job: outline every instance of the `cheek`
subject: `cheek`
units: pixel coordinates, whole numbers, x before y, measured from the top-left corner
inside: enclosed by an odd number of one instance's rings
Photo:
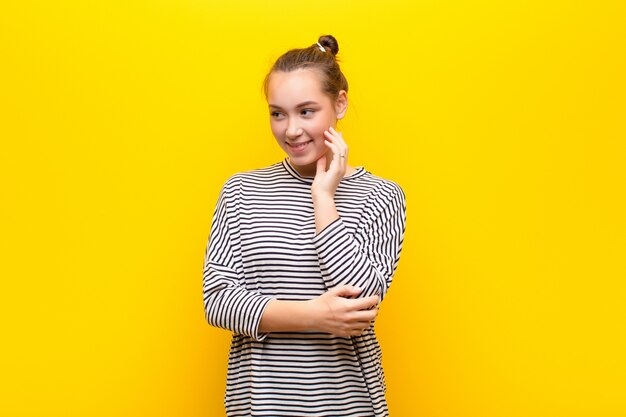
[[[313,138],[322,140],[326,137],[324,137],[324,131],[330,126],[325,123],[326,122],[318,121],[314,122],[316,123],[312,123],[307,127],[307,131],[309,135]]]
[[[283,135],[282,134],[282,130],[280,127],[280,123],[274,122],[270,122],[270,126],[273,136],[277,139],[281,139]]]

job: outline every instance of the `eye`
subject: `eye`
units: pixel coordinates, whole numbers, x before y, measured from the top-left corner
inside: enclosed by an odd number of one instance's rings
[[[304,109],[299,113],[303,116],[312,116],[314,114],[315,110],[311,109]]]
[[[272,111],[271,113],[270,111],[270,117],[275,119],[279,119],[282,118],[283,114],[280,112],[276,111]]]

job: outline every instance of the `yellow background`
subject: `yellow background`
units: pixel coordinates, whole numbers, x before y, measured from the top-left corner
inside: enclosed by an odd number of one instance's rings
[[[350,110],[340,127],[351,147],[351,162],[400,183],[408,196],[408,227],[400,266],[378,320],[392,416],[455,417],[626,416],[626,143],[626,4],[622,1],[339,1],[293,2],[169,0],[53,1],[2,1],[0,19],[1,320],[2,324],[0,416],[221,416],[229,334],[204,323],[201,290],[201,264],[218,190],[231,173],[268,165],[283,158],[271,135],[260,83],[270,65],[285,49],[313,44],[321,34],[331,33],[339,39],[341,63],[350,83]]]

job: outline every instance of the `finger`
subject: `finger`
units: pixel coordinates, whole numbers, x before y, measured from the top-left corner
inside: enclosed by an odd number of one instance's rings
[[[351,316],[352,316],[352,322],[355,323],[364,322],[368,322],[368,323],[372,321],[377,317],[377,313],[378,313],[377,309],[371,309],[369,310],[361,310],[353,312]]]
[[[366,297],[355,299],[353,301],[353,306],[355,310],[367,310],[377,306],[379,300],[378,296],[368,296],[370,297]]]
[[[339,146],[333,143],[328,140],[324,140],[327,147],[331,149],[333,156],[332,162],[333,161],[341,162],[338,160],[340,159],[344,159],[340,156],[343,155],[340,150]]]
[[[347,146],[345,140],[344,141],[342,132],[337,131],[336,129],[331,126],[328,130],[329,132],[337,142]]]
[[[331,126],[330,125],[329,130],[328,128],[329,132],[335,135],[340,139],[342,138],[342,132],[337,131],[335,127]]]
[[[329,129],[324,130],[324,132],[325,136],[329,138],[334,141],[335,141],[341,138],[338,132],[331,127],[327,128]]]
[[[332,135],[335,143],[339,145],[341,149],[343,154],[347,156],[348,149],[348,145],[347,144],[343,138],[342,132],[339,132],[334,129],[336,128],[331,127],[330,126],[329,131]]]
[[[344,157],[347,153],[347,145],[338,132],[328,130],[324,132],[326,140],[333,144],[334,145],[336,145],[339,151],[339,155],[344,155]]]
[[[338,144],[337,142],[331,142],[328,140],[326,140],[326,144],[331,150],[333,154],[333,161],[338,161],[342,166],[342,167],[346,165],[347,159],[347,148]]]
[[[362,292],[362,288],[360,288],[353,286],[347,285],[343,285],[341,286],[335,287],[328,291],[330,292],[337,296],[344,297],[350,297],[357,296]]]
[[[326,164],[326,155],[322,155],[317,161],[316,173],[321,173],[325,172]]]
[[[349,336],[361,336],[363,333],[365,329],[355,329],[351,331],[350,332]],[[370,326],[366,327],[367,328]]]
[[[358,330],[362,332],[362,331],[371,327],[371,322],[369,321],[365,321],[361,322],[356,322],[352,328],[355,330]]]
[[[342,137],[342,133],[338,132],[331,127],[329,129],[324,131],[326,139],[334,144],[338,146],[342,153],[346,153],[343,151],[347,151],[347,146],[345,142]]]

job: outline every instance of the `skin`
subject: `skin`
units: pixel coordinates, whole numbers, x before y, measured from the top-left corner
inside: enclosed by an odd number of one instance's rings
[[[328,225],[339,218],[334,199],[335,192],[342,178],[356,171],[348,163],[348,147],[341,134],[336,129],[337,120],[343,117],[347,109],[347,93],[342,89],[336,98],[330,97],[323,91],[318,72],[307,69],[301,69],[289,72],[274,72],[270,77],[268,85],[268,100],[271,130],[278,144],[287,155],[290,163],[303,177],[314,177],[311,192],[315,213],[316,232],[320,233]],[[318,331],[343,336],[357,336],[367,329],[378,313],[379,297],[351,298],[358,296],[362,290],[351,286],[338,286],[311,300],[297,301],[273,300],[269,302],[261,319],[259,331],[263,333],[283,331]]]
[[[335,130],[337,121],[344,116],[347,109],[347,96],[345,91],[341,90],[335,100],[322,91],[319,76],[314,70],[300,69],[290,72],[276,72],[271,75],[268,84],[268,104],[270,112],[270,124],[272,132],[278,144],[288,156],[290,164],[303,176],[312,177],[316,175],[317,169],[317,161],[324,157],[323,161],[329,169],[334,159],[333,150],[347,151],[347,146],[340,133]],[[346,174],[348,166],[345,158],[342,164],[336,165],[337,175]],[[295,149],[294,144],[308,144],[301,150]]]

